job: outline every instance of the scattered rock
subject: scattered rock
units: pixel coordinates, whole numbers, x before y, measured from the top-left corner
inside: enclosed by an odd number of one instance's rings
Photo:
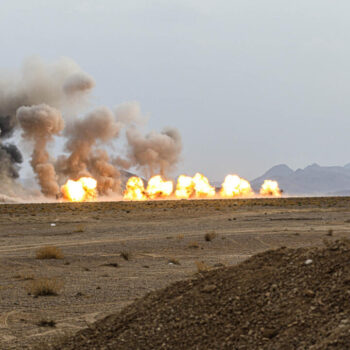
[[[211,285],[207,285],[202,288],[201,291],[201,292],[206,293],[210,293],[216,290],[217,286],[216,288],[216,285],[212,284]]]
[[[260,350],[283,349],[341,350],[350,348],[350,291],[349,287],[350,273],[350,243],[344,240],[332,242],[324,248],[277,249],[257,254],[235,266],[205,271],[195,278],[177,282],[164,289],[150,293],[127,307],[120,312],[109,316],[82,330],[72,337],[63,339],[52,348],[56,350],[101,349],[185,349],[189,350],[202,349],[233,349]],[[312,263],[312,269],[304,267]]]

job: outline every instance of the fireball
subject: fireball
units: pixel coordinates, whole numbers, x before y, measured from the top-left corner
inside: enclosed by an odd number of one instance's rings
[[[142,179],[138,177],[134,176],[128,179],[124,193],[124,199],[129,200],[146,200],[147,198],[145,194],[144,184]]]
[[[265,180],[261,187],[260,191],[260,195],[265,196],[272,196],[279,197],[282,195],[282,191],[280,189],[277,181],[271,180]]]
[[[183,198],[183,199],[191,197],[194,191],[194,187],[195,185],[193,180],[192,177],[184,175],[180,175],[177,180],[175,195],[178,198]]]
[[[167,197],[171,195],[173,191],[173,182],[171,181],[165,181],[160,175],[156,175],[151,178],[148,182],[148,183],[146,191],[147,196],[152,199],[159,198],[163,198]]]
[[[245,179],[241,178],[237,175],[227,175],[222,185],[220,192],[221,196],[224,197],[250,196],[253,195],[253,192],[249,182]]]
[[[208,178],[203,175],[199,173],[196,173],[194,177],[192,179],[194,183],[194,189],[196,197],[202,198],[211,197],[215,196],[215,189],[214,187],[210,185]]]
[[[97,186],[97,182],[94,178],[88,177],[81,177],[77,181],[69,180],[60,188],[64,198],[70,201],[77,202],[96,199],[97,194],[96,188]]]

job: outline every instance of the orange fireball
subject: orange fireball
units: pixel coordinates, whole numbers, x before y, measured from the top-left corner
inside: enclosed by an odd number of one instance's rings
[[[221,196],[224,197],[250,196],[254,194],[251,187],[249,182],[245,179],[241,178],[237,175],[227,175],[222,185],[220,192]]]
[[[124,199],[129,200],[146,200],[147,198],[145,192],[143,180],[139,177],[133,176],[128,179],[124,193]]]
[[[194,185],[195,185],[193,180],[192,177],[184,175],[180,175],[177,180],[175,195],[177,198],[181,198],[185,199],[186,198],[190,198],[194,192]]]
[[[203,175],[199,173],[196,173],[194,177],[192,178],[194,185],[194,189],[196,197],[202,198],[211,197],[215,196],[215,189],[214,187],[210,185],[208,178]]]
[[[167,197],[171,195],[173,191],[173,182],[171,181],[165,181],[160,175],[156,175],[149,179],[146,191],[146,193],[148,197],[152,199],[159,198],[163,198]]]
[[[76,181],[72,180],[69,180],[60,188],[64,198],[70,201],[77,202],[96,199],[97,194],[96,188],[97,186],[97,182],[94,178],[88,177],[82,177]]]
[[[282,194],[282,190],[280,190],[279,186],[277,181],[271,180],[265,180],[261,187],[260,191],[260,195],[265,196],[271,196],[280,197]]]

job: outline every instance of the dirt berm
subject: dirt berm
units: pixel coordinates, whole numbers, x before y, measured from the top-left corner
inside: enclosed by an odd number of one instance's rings
[[[234,267],[222,268],[199,274],[196,278],[175,283],[164,289],[149,294],[127,307],[121,312],[110,316],[81,331],[54,348],[59,350],[78,349],[221,349],[277,349],[281,350],[298,349],[350,349],[350,243],[346,241],[336,241],[327,244],[325,248],[279,249],[259,254]]]

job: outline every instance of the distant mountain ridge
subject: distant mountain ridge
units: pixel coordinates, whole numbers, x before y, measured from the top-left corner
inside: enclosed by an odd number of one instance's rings
[[[254,190],[258,192],[261,185],[265,179],[277,180],[280,186],[286,194],[295,195],[350,195],[350,162],[344,166],[321,166],[315,163],[302,169],[293,170],[285,164],[280,164],[273,167],[261,176],[251,181],[251,184]]]

